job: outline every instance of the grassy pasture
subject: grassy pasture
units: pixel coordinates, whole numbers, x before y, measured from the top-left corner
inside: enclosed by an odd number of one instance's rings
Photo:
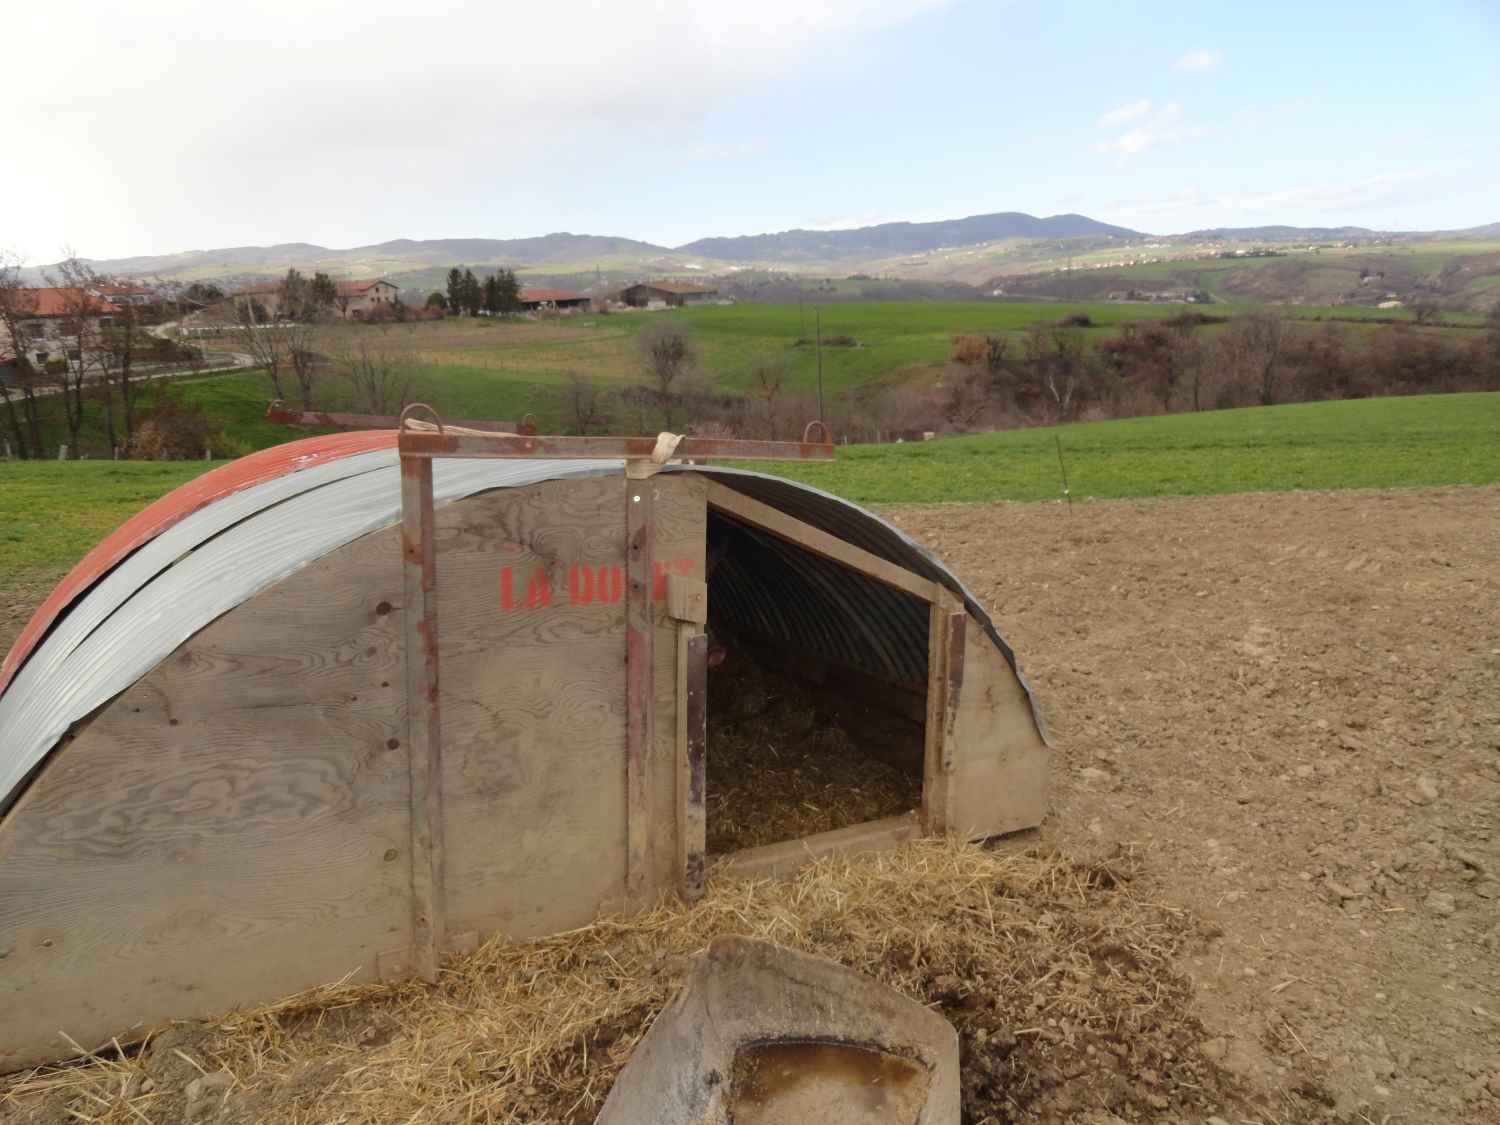
[[[1062,499],[1059,442],[1073,499],[1205,494],[1266,490],[1368,488],[1500,482],[1500,393],[1383,398],[1179,414],[1003,432],[896,445],[847,447],[833,464],[784,464],[770,469],[864,503]]]
[[[727,392],[749,389],[751,364],[759,357],[782,357],[788,366],[790,390],[809,392],[817,385],[817,355],[812,343],[818,311],[814,306],[740,304],[651,313],[639,312],[591,315],[538,322],[458,318],[393,326],[340,326],[327,329],[319,350],[336,354],[349,339],[372,337],[417,357],[419,372],[415,395],[449,417],[518,419],[532,413],[543,430],[566,431],[570,425],[562,392],[570,371],[620,385],[640,378],[635,339],[642,325],[667,316],[688,325],[699,345],[702,368]],[[1185,311],[1181,305],[1101,303],[892,302],[830,304],[821,307],[823,337],[852,336],[857,346],[823,348],[823,376],[826,395],[833,398],[881,380],[922,386],[942,372],[955,334],[974,332],[1021,334],[1027,326],[1082,312],[1094,323],[1084,334],[1098,342],[1124,322],[1171,317]],[[262,373],[248,372],[173,380],[172,387],[218,422],[225,439],[215,452],[233,456],[297,436],[294,431],[266,423],[262,416],[273,391]],[[1307,306],[1287,311],[1300,319],[1410,319],[1410,311]],[[357,408],[348,385],[329,375],[318,383],[314,405],[331,411]],[[68,439],[58,398],[43,399],[44,447],[53,450]],[[97,456],[108,449],[99,404],[88,405],[81,446]],[[1446,314],[1453,323],[1479,324],[1479,317]],[[1466,332],[1463,328],[1432,327],[1422,332]],[[1219,315],[1239,310],[1214,305],[1206,311]],[[283,392],[293,394],[289,378]]]
[[[1373,399],[1186,414],[1013,431],[923,443],[842,448],[835,464],[756,465],[866,503],[1061,499],[1057,447],[1060,441],[1074,499],[1221,493],[1255,490],[1372,488],[1500,483],[1500,393]],[[3,462],[0,470],[0,574],[21,580],[70,565],[112,528],[149,501],[208,468],[205,463]]]

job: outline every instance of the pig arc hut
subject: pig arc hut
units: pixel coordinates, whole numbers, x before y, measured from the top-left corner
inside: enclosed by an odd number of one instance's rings
[[[1045,809],[1049,747],[1014,658],[979,604],[938,560],[886,521],[832,495],[775,476],[673,461],[675,456],[795,456],[798,444],[543,438],[401,429],[347,433],[295,441],[217,468],[155,502],[112,533],[65,578],[29,623],[0,670],[0,1071],[70,1055],[173,1019],[203,1017],[334,981],[433,974],[444,951],[470,949],[493,934],[518,939],[574,928],[603,912],[701,893],[705,874],[705,770],[713,763],[705,627],[786,668],[828,699],[856,700],[912,734],[896,751],[914,784],[909,812],[732,854],[727,864],[765,872],[836,850],[886,846],[925,832],[985,837],[1038,825]],[[708,542],[729,544],[705,576]]]

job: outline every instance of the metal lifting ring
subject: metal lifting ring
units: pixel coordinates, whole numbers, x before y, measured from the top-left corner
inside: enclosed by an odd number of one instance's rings
[[[424,403],[410,403],[402,411],[398,421],[398,430],[405,430],[408,417],[413,411],[424,410],[429,414],[436,425],[439,433],[445,432],[445,427],[437,411],[429,405]]]
[[[832,445],[831,432],[825,422],[820,419],[814,419],[806,424],[802,440],[804,444],[810,444],[814,442],[810,435],[815,427],[822,432],[822,440],[817,444]]]

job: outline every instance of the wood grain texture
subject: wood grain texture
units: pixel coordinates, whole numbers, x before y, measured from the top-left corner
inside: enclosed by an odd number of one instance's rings
[[[678,625],[676,729],[677,784],[676,789],[679,894],[690,902],[702,896],[705,887],[706,825],[706,782],[708,641],[700,626],[690,623]]]
[[[69,1053],[62,1031],[86,1046],[171,1018],[199,1018],[339,979],[372,977],[378,952],[410,945],[407,763],[399,748],[404,734],[399,535],[390,529],[362,538],[303,569],[205,628],[75,732],[0,826],[0,1070]]]
[[[410,856],[413,959],[417,972],[428,982],[436,981],[440,957],[445,945],[444,918],[441,712],[438,703],[439,680],[433,467],[430,459],[402,458],[401,465],[403,584],[403,627],[408,775],[410,786]]]
[[[679,882],[679,846],[676,817],[672,813],[676,800],[678,769],[677,761],[678,701],[677,658],[677,622],[671,615],[667,600],[667,578],[674,573],[696,581],[704,578],[706,522],[705,479],[691,474],[661,474],[647,482],[655,489],[656,555],[659,565],[652,604],[654,720],[650,769],[651,784],[658,816],[650,842],[650,860],[657,893],[676,893]]]
[[[940,599],[929,607],[928,650],[928,682],[925,702],[922,799],[920,813],[924,833],[935,835],[946,832],[950,811],[949,786],[951,778],[945,763],[946,728],[943,720],[946,708],[947,672],[947,608]]]
[[[625,629],[623,597],[573,604],[568,577],[575,567],[620,568],[624,565],[624,480],[617,476],[561,481],[487,493],[438,509],[438,542],[447,914],[449,929],[520,938],[584,924],[604,905],[621,905],[625,876]],[[502,575],[512,575],[512,609],[503,607]]]
[[[653,821],[650,776],[654,702],[652,684],[654,637],[652,622],[656,527],[654,513],[656,491],[652,479],[637,479],[627,470],[624,511],[626,535],[626,707],[627,893],[631,900],[639,903],[654,890],[649,854]]]
[[[947,739],[951,745],[949,831],[967,838],[981,838],[1038,826],[1046,813],[1051,752],[1041,739],[1027,699],[1011,667],[979,629],[969,627],[963,641],[963,687],[951,716]]]
[[[788,840],[738,851],[715,861],[712,874],[725,874],[741,878],[780,877],[791,874],[807,864],[823,858],[892,848],[920,837],[923,830],[917,813],[907,813],[896,816],[849,826],[798,839]]]
[[[625,906],[627,830],[625,525],[626,481],[614,476],[561,481],[485,494],[438,510],[438,541],[447,905],[449,929],[522,938],[585,924],[602,909]],[[649,694],[656,721],[644,748],[642,781],[665,818],[642,844],[648,886],[675,887],[676,827],[670,813],[675,797],[675,624],[656,595],[656,571],[650,567],[646,608],[652,636]],[[658,560],[701,573],[704,526],[701,480],[658,477],[632,485],[652,490]],[[575,577],[584,570],[618,575],[612,598],[575,598]],[[513,609],[501,605],[501,572],[510,569]],[[526,605],[523,592],[547,588],[549,604]]]

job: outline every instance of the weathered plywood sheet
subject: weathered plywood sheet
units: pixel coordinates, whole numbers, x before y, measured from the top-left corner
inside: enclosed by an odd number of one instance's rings
[[[340,979],[372,976],[377,952],[409,945],[408,784],[400,737],[403,725],[399,541],[393,528],[363,538],[307,567],[211,624],[107,706],[59,751],[0,826],[0,1068],[71,1053],[59,1030],[86,1047],[167,1018],[200,1017]]]
[[[1051,752],[1042,741],[1025,694],[1011,667],[979,628],[966,628],[962,676],[956,707],[950,697],[946,702],[952,721],[945,733],[944,758],[951,761],[948,783],[949,803],[948,831],[966,838],[980,838],[1038,826],[1046,813]]]
[[[449,932],[520,938],[585,924],[602,909],[624,905],[626,851],[625,636],[624,565],[626,482],[621,476],[557,482],[486,494],[439,510],[437,535],[447,922]],[[655,489],[656,557],[662,565],[661,602],[654,603],[656,710],[650,769],[653,819],[651,859],[655,885],[669,886],[675,854],[675,625],[665,614],[665,576],[673,565],[701,576],[703,543],[702,482],[690,477],[659,477],[630,485]]]

